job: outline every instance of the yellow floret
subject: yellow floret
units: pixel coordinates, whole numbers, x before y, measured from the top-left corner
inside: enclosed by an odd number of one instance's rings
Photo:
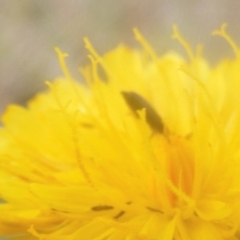
[[[13,105],[9,106],[2,118],[4,125],[0,130],[0,198],[4,201],[0,206],[0,235],[13,235],[14,239],[69,240],[193,240],[213,239],[218,240],[240,240],[240,134],[240,67],[239,48],[227,34],[224,24],[220,31],[213,32],[222,36],[229,42],[236,54],[236,59],[232,60],[223,59],[214,69],[198,52],[194,52],[175,27],[173,36],[184,46],[189,56],[187,60],[172,51],[158,58],[152,48],[135,28],[136,39],[143,45],[143,50],[134,50],[122,45],[100,57],[88,40],[85,39],[86,48],[90,51],[90,65],[80,69],[86,81],[85,85],[78,84],[72,77],[65,63],[66,54],[56,49],[64,76],[52,83],[48,82],[49,90],[39,94],[24,107]]]

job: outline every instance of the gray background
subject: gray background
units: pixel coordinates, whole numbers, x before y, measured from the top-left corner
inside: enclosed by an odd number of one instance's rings
[[[177,23],[184,36],[195,46],[198,42],[204,43],[205,55],[213,64],[221,57],[226,56],[233,57],[231,50],[222,39],[210,36],[211,31],[220,27],[223,22],[229,22],[228,30],[236,41],[240,43],[240,31],[239,27],[240,13],[240,0],[234,0],[140,0],[31,0],[0,0],[0,114],[9,103],[25,103],[36,91],[46,88],[44,82],[62,74],[53,47],[57,46],[69,53],[68,64],[75,77],[80,79],[81,75],[77,72],[77,67],[87,62],[87,52],[84,48],[82,38],[87,35],[98,51],[102,53],[115,47],[118,43],[123,42],[131,46],[138,46],[134,39],[132,28],[137,26],[156,50],[159,55],[171,49],[184,53],[178,42],[170,39],[173,24]]]

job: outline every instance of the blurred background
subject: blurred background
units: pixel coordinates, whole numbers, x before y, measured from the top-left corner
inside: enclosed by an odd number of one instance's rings
[[[240,44],[240,31],[239,27],[240,17],[240,0],[234,0],[123,0],[119,1],[115,0],[0,0],[0,112],[1,114],[9,103],[18,103],[23,104],[37,92],[46,88],[44,81],[53,79],[62,74],[56,54],[53,50],[54,46],[58,46],[62,50],[69,53],[67,62],[70,69],[76,79],[82,79],[77,69],[79,65],[84,65],[88,62],[82,39],[86,35],[101,55],[121,43],[135,47],[140,46],[134,39],[132,28],[136,26],[152,45],[158,54],[162,54],[172,49],[185,54],[182,48],[177,41],[171,39],[172,25],[177,23],[182,34],[194,47],[198,43],[204,43],[204,54],[213,65],[222,57],[233,57],[232,51],[223,39],[211,36],[212,31],[219,28],[223,22],[227,22],[230,35]]]

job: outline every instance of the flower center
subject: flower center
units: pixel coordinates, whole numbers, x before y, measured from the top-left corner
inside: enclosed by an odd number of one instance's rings
[[[192,202],[190,198],[192,192],[194,177],[194,169],[193,154],[190,147],[188,141],[182,138],[173,136],[169,140],[166,144],[166,154],[167,152],[166,161],[166,172],[168,180],[167,179],[167,184],[169,188],[168,195],[168,200],[172,208],[181,208],[184,206],[188,205]]]

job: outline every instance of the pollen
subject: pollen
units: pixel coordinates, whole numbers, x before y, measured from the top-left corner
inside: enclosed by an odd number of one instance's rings
[[[101,57],[87,38],[83,39],[89,52],[89,65],[81,67],[80,71],[87,84],[81,84],[73,78],[67,67],[66,60],[67,54],[55,47],[63,75],[52,82],[46,82],[47,90],[36,95],[26,106],[10,105],[2,117],[3,125],[0,129],[0,210],[0,236],[16,239],[41,240],[65,239],[102,240],[201,240],[205,239],[236,240],[240,239],[240,150],[240,93],[240,49],[226,30],[226,24],[212,34],[224,38],[235,53],[235,59],[223,59],[213,68],[203,56],[198,45],[195,51],[174,25],[172,38],[176,39],[183,47],[187,54],[187,59],[172,51],[159,57],[138,30],[134,29],[135,38],[140,43],[141,49],[134,49],[121,45]]]

